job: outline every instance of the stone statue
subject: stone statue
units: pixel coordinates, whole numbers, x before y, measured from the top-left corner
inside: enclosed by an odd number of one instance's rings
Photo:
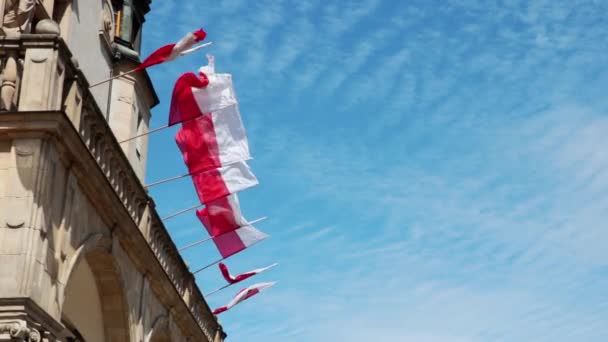
[[[22,33],[31,31],[31,23],[36,3],[36,0],[0,0],[0,9],[2,16],[0,19],[0,36],[17,37]],[[0,110],[11,110],[14,106],[14,97],[16,90],[17,76],[17,55],[15,51],[9,51],[3,64],[2,75],[2,80],[0,88]]]
[[[36,2],[35,0],[1,0],[0,8],[2,8],[2,30],[1,35],[12,36],[16,36],[20,33],[29,32]]]

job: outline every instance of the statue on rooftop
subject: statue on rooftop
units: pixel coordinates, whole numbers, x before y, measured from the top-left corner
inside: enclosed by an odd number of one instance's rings
[[[18,36],[19,33],[29,32],[36,2],[36,0],[0,0],[0,8],[2,12],[0,35],[5,36]]]

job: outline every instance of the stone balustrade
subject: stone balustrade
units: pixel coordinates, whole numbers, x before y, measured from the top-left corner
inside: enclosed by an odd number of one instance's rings
[[[89,84],[73,58],[68,48],[61,38],[52,34],[23,34],[18,37],[0,37],[0,57],[2,64],[0,91],[0,111],[37,113],[48,112],[62,112],[71,123],[107,180],[107,184],[119,199],[132,222],[124,223],[138,228],[157,260],[160,266],[206,336],[211,342],[221,327],[207,305],[191,273],[183,260],[154,207],[153,203],[136,174],[89,90]]]

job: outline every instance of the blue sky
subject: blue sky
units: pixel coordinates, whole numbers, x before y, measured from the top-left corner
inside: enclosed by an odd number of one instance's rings
[[[282,265],[248,282],[279,281],[276,287],[219,316],[231,341],[608,341],[608,225],[608,151],[604,145],[608,128],[608,30],[606,1],[391,1],[387,0],[337,1],[183,1],[155,0],[144,29],[144,55],[202,25],[208,33],[218,71],[233,73],[241,110],[254,158],[250,164],[261,184],[240,194],[242,209],[246,218],[270,217],[257,226],[272,237],[227,261],[234,273],[278,262]],[[173,81],[183,72],[193,71],[206,62],[203,52],[149,70],[161,102],[153,111],[152,128],[166,123]],[[175,129],[152,135],[147,180],[152,181],[186,172],[173,138]],[[190,181],[186,179],[151,189],[161,216],[192,205],[198,201]],[[206,234],[192,213],[166,222],[178,246],[203,238]],[[183,253],[193,270],[219,258],[212,243]],[[201,289],[206,293],[224,284],[216,268],[196,276]],[[208,298],[211,308],[225,304],[242,285]]]

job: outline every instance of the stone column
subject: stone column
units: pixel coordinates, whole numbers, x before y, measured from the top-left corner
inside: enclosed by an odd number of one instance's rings
[[[13,110],[15,106],[15,97],[17,78],[17,51],[12,50],[8,52],[7,56],[2,73],[2,82],[0,88],[0,110],[4,110],[9,111]]]
[[[31,39],[23,43],[27,46],[24,65],[23,76],[20,85],[19,111],[48,110],[60,110],[63,90],[63,83],[65,75],[65,67],[59,57],[57,46],[54,41],[49,41],[48,38],[41,43]],[[50,20],[41,20],[36,27],[36,33],[59,35],[59,29],[56,23]]]

